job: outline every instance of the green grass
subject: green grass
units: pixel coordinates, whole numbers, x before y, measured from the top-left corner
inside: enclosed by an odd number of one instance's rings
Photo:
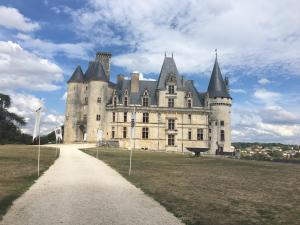
[[[100,149],[99,158],[114,168],[127,179],[163,205],[171,212],[187,224],[256,224],[300,224],[300,166],[292,164],[239,160],[224,158],[215,158],[203,157],[197,158],[185,155],[136,151],[133,155],[132,168],[132,175],[128,177],[129,157],[129,151],[111,150]],[[87,149],[86,153],[96,156],[96,149]]]
[[[23,194],[34,182],[37,178],[37,155],[38,149],[36,146],[22,145],[0,145],[0,220],[14,200]],[[53,148],[41,147],[40,168],[40,175],[50,167],[56,159],[55,154],[55,149]]]

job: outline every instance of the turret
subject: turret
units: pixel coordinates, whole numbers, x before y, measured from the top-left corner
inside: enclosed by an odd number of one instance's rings
[[[225,152],[230,152],[231,142],[231,131],[230,127],[231,123],[231,98],[229,93],[228,82],[229,84],[228,78],[224,81],[219,65],[218,61],[217,52],[216,57],[208,88],[207,92],[208,94],[208,106],[211,111],[211,115],[209,119],[210,139],[210,154],[222,154]]]
[[[68,82],[67,98],[66,102],[65,125],[64,141],[65,143],[69,143],[77,141],[81,141],[84,134],[80,131],[78,122],[81,116],[81,110],[80,112],[81,104],[81,96],[83,91],[84,83],[84,76],[82,70],[80,66],[77,66],[71,77]]]

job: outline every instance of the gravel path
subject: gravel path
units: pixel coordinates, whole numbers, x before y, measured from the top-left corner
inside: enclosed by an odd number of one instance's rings
[[[56,161],[25,194],[15,201],[13,205],[0,223],[2,225],[51,225],[55,224],[90,225],[110,225],[114,224],[139,225],[160,225],[172,225],[181,224],[181,222],[158,203],[146,195],[126,180],[114,170],[101,161],[94,158],[78,150],[78,145],[62,145],[60,157]]]

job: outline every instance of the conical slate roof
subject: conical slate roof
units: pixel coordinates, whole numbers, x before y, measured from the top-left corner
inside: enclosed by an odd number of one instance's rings
[[[177,84],[177,88],[181,88],[182,87],[182,83],[181,81],[182,77],[180,77],[177,69],[176,64],[173,58],[174,57],[165,57],[164,60],[159,77],[157,85],[157,89],[165,89],[166,85],[165,87],[166,81],[167,79],[170,74],[174,74],[176,77]]]
[[[89,81],[96,81],[100,80],[104,81],[108,81],[107,76],[106,77],[105,72],[102,64],[98,61],[93,61],[91,62],[90,62],[89,66],[85,74],[86,80]]]
[[[67,83],[74,82],[72,83],[77,83],[84,82],[84,75],[80,66],[78,65],[73,73],[71,77]]]
[[[221,73],[218,62],[217,57],[217,55],[215,61],[215,62],[210,80],[208,88],[209,97],[219,97],[230,98],[226,85]]]

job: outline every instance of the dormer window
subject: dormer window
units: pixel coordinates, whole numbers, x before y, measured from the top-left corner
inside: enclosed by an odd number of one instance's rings
[[[128,91],[129,90],[125,89],[124,94],[124,102],[123,100],[124,106],[128,106]]]
[[[113,105],[116,106],[117,104],[117,98],[118,97],[114,96],[113,101]]]
[[[174,85],[168,85],[168,93],[170,94],[174,94],[175,90]]]
[[[193,100],[189,99],[188,98],[187,103],[188,108],[192,108],[192,101]]]
[[[149,105],[149,97],[148,92],[146,89],[145,91],[142,98],[142,106],[144,107],[148,107]]]

